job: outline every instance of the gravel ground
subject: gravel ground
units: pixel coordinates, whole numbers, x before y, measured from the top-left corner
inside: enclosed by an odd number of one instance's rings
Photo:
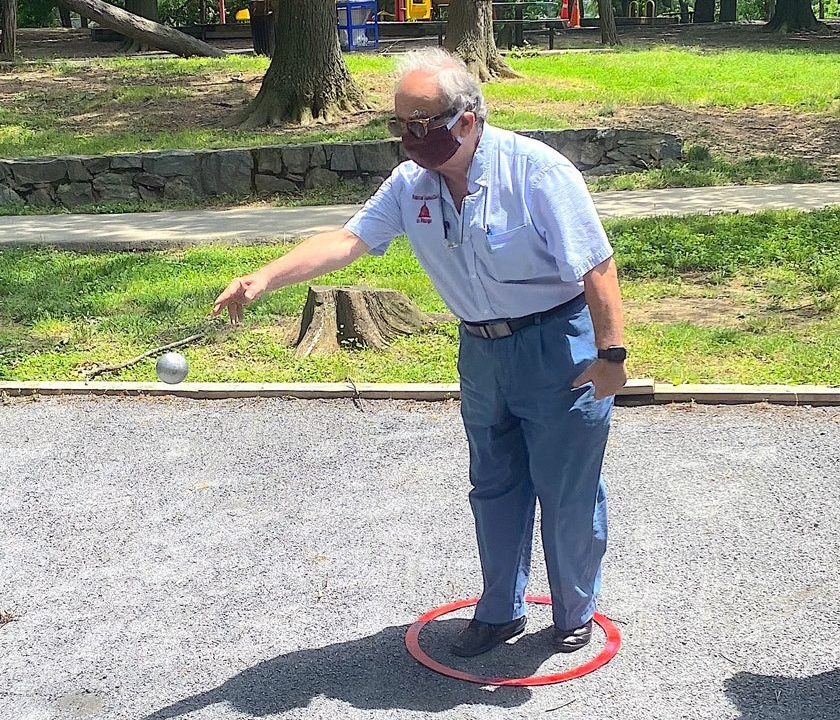
[[[438,604],[476,593],[480,578],[467,496],[466,449],[456,404],[316,402],[271,400],[219,401],[66,398],[8,402],[0,408],[0,609],[14,618],[0,627],[0,717],[4,720],[164,718],[486,718],[836,720],[840,711],[840,482],[840,411],[833,409],[661,407],[618,409],[607,461],[612,526],[602,610],[619,622],[626,643],[612,664],[585,679],[544,688],[485,688],[440,677],[413,662],[402,649],[405,629],[419,614]],[[534,607],[529,634],[485,657],[456,664],[483,673],[519,675],[564,667],[581,658],[550,658],[547,610]],[[446,644],[464,621],[457,616],[433,624],[420,638],[430,654],[449,662]],[[536,553],[532,591],[548,589],[541,556]]]

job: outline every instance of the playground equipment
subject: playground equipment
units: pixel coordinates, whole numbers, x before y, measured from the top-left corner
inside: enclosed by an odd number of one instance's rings
[[[407,15],[409,20],[427,20],[431,19],[432,13],[432,0],[406,0],[406,7]]]

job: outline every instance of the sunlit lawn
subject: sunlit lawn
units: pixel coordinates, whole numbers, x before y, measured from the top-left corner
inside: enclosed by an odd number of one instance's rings
[[[80,370],[91,363],[115,363],[200,330],[210,330],[209,340],[187,348],[193,381],[454,381],[457,346],[455,323],[441,323],[432,331],[397,341],[389,351],[342,351],[323,358],[296,360],[288,341],[288,327],[301,311],[307,287],[300,285],[279,291],[248,309],[244,326],[236,330],[208,323],[205,317],[214,297],[231,277],[247,272],[288,250],[287,244],[244,247],[209,246],[169,252],[84,254],[44,249],[4,251],[0,257],[0,379],[81,379]],[[840,208],[811,213],[776,212],[753,215],[610,221],[606,226],[615,248],[631,319],[628,329],[632,374],[674,382],[775,382],[840,384]],[[403,240],[397,242],[383,258],[367,257],[323,280],[330,284],[362,284],[400,289],[428,313],[447,310]],[[153,360],[106,378],[128,380],[154,380]],[[732,298],[731,307],[713,317],[705,315],[705,301]],[[695,308],[690,317],[669,315],[669,306],[687,297]]]

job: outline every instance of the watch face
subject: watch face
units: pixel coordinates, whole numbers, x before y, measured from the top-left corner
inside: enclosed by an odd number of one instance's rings
[[[623,362],[626,360],[627,354],[626,348],[622,347],[612,347],[605,350],[599,350],[599,357],[612,362]]]

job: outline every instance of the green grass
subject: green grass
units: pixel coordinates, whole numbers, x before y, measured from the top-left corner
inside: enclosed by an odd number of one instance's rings
[[[488,100],[523,100],[531,103],[552,100],[594,102],[605,104],[673,104],[681,107],[712,105],[741,108],[759,104],[815,111],[831,110],[840,98],[840,53],[818,53],[805,50],[733,50],[711,51],[671,47],[637,50],[632,47],[609,53],[589,52],[509,58],[510,63],[525,79],[514,82],[497,82],[486,85]],[[223,59],[200,58],[163,60],[107,59],[93,61],[93,65],[126,80],[169,79],[225,73],[263,73],[268,65],[267,58],[233,56]],[[352,74],[387,79],[396,65],[393,56],[349,54],[344,57]],[[78,65],[57,66],[55,71],[70,75],[78,71]]]
[[[114,363],[202,329],[210,329],[210,339],[186,350],[193,380],[314,381],[454,381],[457,343],[454,323],[442,323],[434,331],[397,341],[387,352],[342,351],[326,357],[296,360],[279,322],[299,315],[307,289],[302,285],[282,289],[247,309],[244,326],[236,329],[205,319],[213,298],[233,276],[244,274],[289,250],[287,245],[243,247],[209,246],[166,252],[81,254],[45,249],[11,249],[0,254],[0,379],[76,379],[89,363]],[[670,297],[714,298],[738,287],[748,314],[733,306],[732,317],[718,327],[698,322],[659,322],[633,321],[628,328],[632,374],[674,382],[775,382],[840,384],[840,208],[811,213],[773,212],[750,216],[725,216],[611,221],[607,226],[621,268],[625,298],[666,308]],[[367,257],[323,280],[330,284],[358,283],[401,290],[427,312],[445,312],[444,305],[403,239],[382,258]],[[109,377],[127,380],[154,380],[152,360]]]
[[[705,51],[664,47],[652,50],[625,49],[617,52],[590,52],[510,59],[512,66],[524,76],[521,80],[490,83],[484,86],[495,124],[515,129],[568,127],[569,106],[590,107],[595,114],[609,115],[622,105],[667,104],[687,108],[710,105],[741,109],[762,105],[791,110],[840,114],[840,54],[802,51]],[[65,82],[46,93],[34,94],[24,89],[0,109],[0,158],[65,154],[103,154],[141,150],[217,148],[318,141],[374,139],[388,136],[381,116],[355,127],[332,126],[312,129],[289,127],[277,132],[257,132],[216,127],[189,126],[174,130],[157,127],[143,129],[144,106],[151,99],[173,97],[196,104],[196,119],[203,117],[201,99],[193,98],[194,90],[178,85],[213,78],[263,74],[268,64],[265,58],[234,56],[222,59],[195,58],[162,60],[104,59],[85,65],[67,63],[37,67],[38,71],[79,79],[79,85],[68,88]],[[394,62],[393,57],[352,54],[345,57],[349,67],[382,112],[389,111]],[[113,109],[115,114],[126,112],[137,117],[137,123],[103,128],[94,121],[80,133],[67,130],[65,116],[82,114],[98,109]],[[107,91],[84,91],[84,75],[92,71],[106,74],[111,85]]]
[[[592,191],[652,189],[682,187],[706,187],[728,185],[742,185],[762,183],[798,183],[819,182],[823,177],[822,171],[805,161],[797,159],[787,159],[770,155],[738,160],[730,160],[719,158],[704,160],[692,160],[690,155],[685,163],[642,172],[592,178],[588,183]]]
[[[488,100],[532,100],[537,97],[547,100],[594,102],[610,104],[667,104],[683,107],[714,105],[735,108],[765,105],[812,111],[840,111],[840,53],[818,53],[794,50],[768,51],[734,50],[706,52],[681,48],[664,48],[652,50],[626,50],[615,53],[579,53],[511,59],[512,67],[526,76],[525,82],[492,84],[488,91]]]
[[[99,132],[93,125],[88,134],[70,133],[60,128],[61,119],[53,114],[41,114],[33,117],[0,108],[0,157],[35,157],[55,155],[102,155],[150,150],[199,149],[217,149],[317,142],[372,140],[387,137],[384,120],[377,120],[360,127],[347,130],[337,128],[284,133],[280,135],[270,133],[208,128],[188,128],[175,131],[161,131]]]

